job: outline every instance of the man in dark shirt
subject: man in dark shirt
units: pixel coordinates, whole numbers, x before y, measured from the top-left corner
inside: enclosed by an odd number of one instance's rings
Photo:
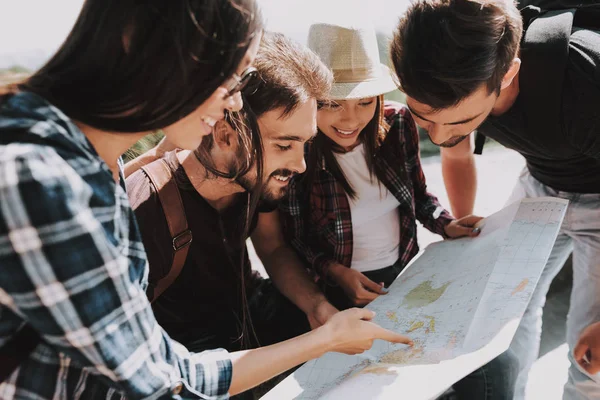
[[[313,53],[278,34],[265,33],[255,64],[259,75],[251,85],[244,103],[255,113],[262,143],[262,157],[246,172],[234,177],[246,163],[249,143],[242,140],[244,135],[227,121],[218,122],[212,136],[206,137],[197,151],[171,151],[164,156],[172,171],[179,190],[193,239],[183,268],[177,279],[152,305],[158,321],[172,337],[193,351],[222,347],[230,350],[267,345],[299,335],[323,323],[337,311],[324,297],[292,250],[285,242],[281,233],[276,203],[284,195],[290,176],[305,171],[304,156],[304,143],[316,134],[317,99],[326,94],[331,84],[331,74]],[[151,282],[153,271],[169,271],[173,255],[172,240],[158,195],[145,172],[139,169],[127,178],[127,187],[131,202],[137,216],[151,267]],[[255,250],[272,280],[263,280],[252,270],[247,253],[245,231],[251,237]],[[262,160],[263,180],[260,204],[256,213],[247,216],[257,179],[257,163]],[[249,115],[246,125],[253,126]]]
[[[442,168],[454,213],[458,217],[472,213],[476,184],[476,175],[470,140],[465,140],[475,129],[522,154],[528,163],[519,180],[511,201],[526,197],[555,196],[570,200],[568,213],[550,257],[511,346],[511,350],[520,357],[522,369],[514,398],[523,398],[528,371],[538,354],[541,329],[541,312],[549,285],[570,253],[574,251],[574,283],[567,325],[567,341],[572,351],[583,329],[600,319],[600,196],[600,33],[591,29],[572,28],[564,72],[561,96],[557,96],[557,111],[547,109],[547,116],[561,122],[545,130],[526,99],[541,98],[541,88],[559,84],[553,79],[535,87],[530,79],[533,60],[530,52],[522,51],[523,22],[529,23],[539,10],[527,9],[522,16],[512,2],[501,0],[478,0],[452,1],[434,0],[414,2],[399,23],[392,44],[391,55],[402,89],[407,95],[407,103],[419,125],[426,129],[432,141],[442,147]],[[565,398],[596,398],[600,396],[600,379],[586,371],[587,365],[580,351],[575,356],[570,352],[571,367],[565,390]],[[552,47],[547,33],[545,45]],[[534,76],[544,71],[533,70]]]

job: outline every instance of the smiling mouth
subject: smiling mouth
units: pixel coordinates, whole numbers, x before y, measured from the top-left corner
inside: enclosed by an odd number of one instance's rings
[[[335,131],[339,134],[343,136],[351,136],[358,132],[358,129],[350,130],[344,130],[334,127],[333,127]]]
[[[291,176],[273,175],[273,178],[280,182],[284,183],[289,181],[289,180]]]

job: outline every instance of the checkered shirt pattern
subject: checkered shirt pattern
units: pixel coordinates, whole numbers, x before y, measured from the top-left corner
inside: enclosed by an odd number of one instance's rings
[[[454,218],[442,207],[435,196],[427,192],[425,177],[420,163],[419,146],[419,137],[415,122],[406,106],[393,102],[385,102],[384,116],[390,127],[386,137],[376,151],[374,163],[376,168],[383,172],[381,182],[400,202],[400,223],[399,266],[404,267],[418,252],[416,220],[420,221],[428,230],[446,237],[444,229]],[[326,278],[328,265],[339,263],[347,267],[351,266],[353,245],[352,226],[349,200],[342,186],[325,167],[324,163],[311,188],[303,188],[301,175],[293,177],[289,184],[288,195],[280,206],[285,234],[289,242],[319,276]],[[399,148],[394,143],[393,136],[399,137]]]
[[[229,354],[222,350],[193,354],[169,338],[156,321],[146,295],[148,265],[140,234],[123,185],[116,184],[108,167],[97,154],[85,136],[67,116],[35,94],[23,92],[10,97],[0,108],[0,348],[28,323],[39,335],[42,341],[0,387],[0,399],[133,399],[178,398],[227,399],[232,368]]]

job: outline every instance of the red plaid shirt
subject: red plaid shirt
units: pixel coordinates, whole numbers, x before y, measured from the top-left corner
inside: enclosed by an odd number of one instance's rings
[[[418,252],[416,219],[418,219],[427,229],[445,237],[444,227],[454,219],[439,203],[436,197],[427,192],[425,177],[422,170],[419,153],[419,137],[414,120],[406,106],[398,103],[385,102],[385,116],[390,128],[385,138],[377,149],[375,156],[374,166],[384,172],[381,181],[389,191],[399,201],[400,225],[399,264],[403,268]],[[288,195],[280,205],[284,230],[287,240],[319,276],[326,277],[328,267],[334,261],[350,268],[352,259],[353,243],[352,224],[349,200],[342,186],[325,167],[323,162],[311,190],[308,203],[301,200],[307,198],[299,175],[293,178],[289,184]]]

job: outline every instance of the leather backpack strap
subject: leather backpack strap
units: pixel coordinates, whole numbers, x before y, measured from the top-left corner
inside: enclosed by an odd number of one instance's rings
[[[172,240],[173,254],[173,258],[171,266],[167,275],[158,280],[152,294],[151,302],[153,302],[174,282],[179,275],[184,265],[192,238],[192,233],[188,227],[187,219],[180,193],[172,174],[171,170],[164,159],[159,159],[141,168],[150,179],[156,190],[166,219]]]

